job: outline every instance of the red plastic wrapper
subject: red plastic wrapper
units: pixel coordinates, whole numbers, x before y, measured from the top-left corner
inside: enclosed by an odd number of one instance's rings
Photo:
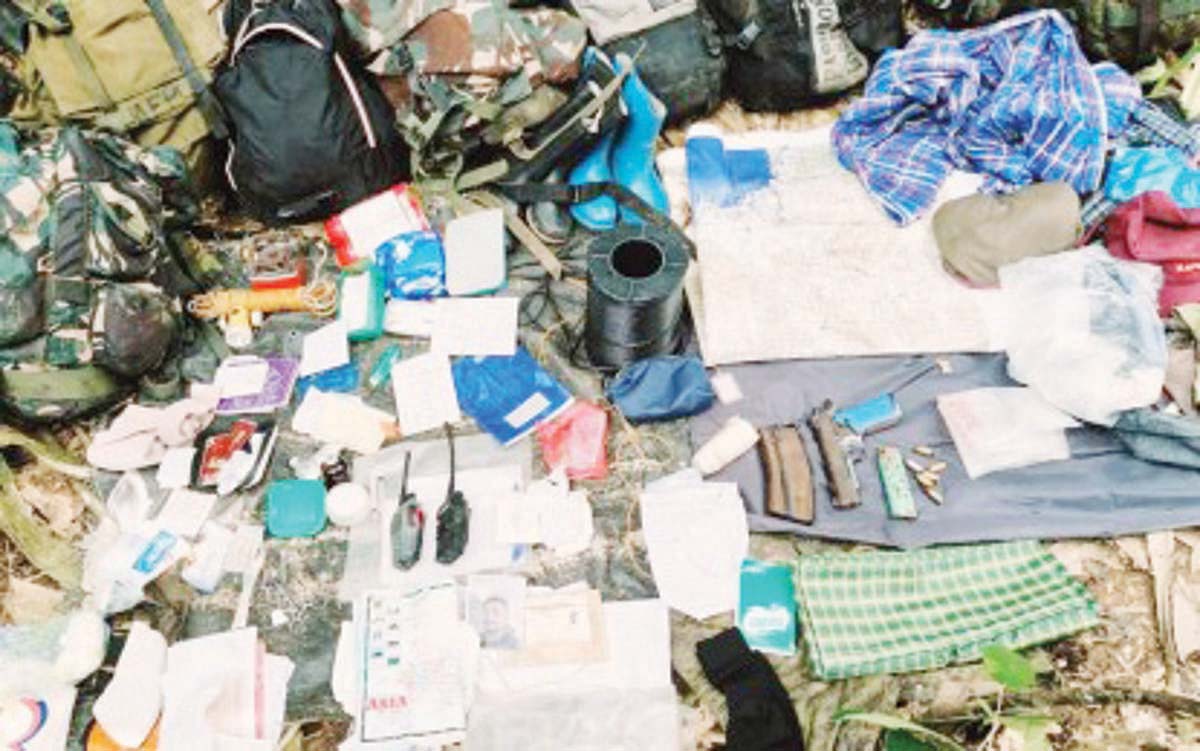
[[[599,480],[607,476],[607,450],[608,414],[604,409],[594,403],[577,400],[555,419],[545,422],[536,429],[544,462],[551,471],[563,467],[570,480]]]
[[[398,184],[350,207],[325,222],[325,230],[328,241],[335,251],[336,259],[341,268],[357,268],[374,260],[376,248],[394,237],[408,232],[428,230],[429,224],[420,202],[408,185]]]

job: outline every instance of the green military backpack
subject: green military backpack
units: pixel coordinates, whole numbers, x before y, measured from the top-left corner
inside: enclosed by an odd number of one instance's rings
[[[23,90],[9,114],[18,123],[29,126],[75,124],[123,135],[143,146],[171,145],[184,154],[194,179],[203,184],[212,176],[212,135],[222,139],[226,134],[224,118],[210,87],[212,72],[225,55],[225,45],[214,3],[207,0],[0,0],[23,14],[27,33],[16,75]]]
[[[85,132],[74,128],[46,129],[27,137],[9,123],[0,121],[0,409],[7,417],[37,423],[68,421],[111,405],[133,391],[140,378],[160,368],[178,344],[182,315],[177,297],[165,290],[176,265],[167,244],[167,232],[173,222],[191,220],[195,207],[186,188],[186,167],[173,149],[145,150],[113,135]]]
[[[978,25],[992,22],[1001,17],[1036,8],[1057,8],[1076,27],[1082,47],[1091,57],[1112,60],[1131,70],[1152,62],[1156,53],[1187,47],[1200,33],[1200,0],[921,0],[921,4],[952,25]]]

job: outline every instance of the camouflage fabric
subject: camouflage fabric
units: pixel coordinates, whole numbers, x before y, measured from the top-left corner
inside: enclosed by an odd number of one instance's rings
[[[155,283],[168,254],[166,232],[175,207],[185,205],[176,196],[186,181],[186,169],[179,154],[171,149],[145,149],[110,134],[86,133],[75,128],[49,129],[25,137],[9,122],[0,122],[0,369],[0,406],[26,419],[56,419],[73,417],[114,397],[118,390],[107,387],[144,374],[162,363],[177,333],[180,305]],[[35,375],[57,378],[60,373],[93,366],[102,368],[105,374],[65,377],[76,387],[106,385],[94,400],[77,397],[56,406],[53,388],[47,388]]]
[[[1058,8],[1078,30],[1081,44],[1090,56],[1113,60],[1132,70],[1144,63],[1154,52],[1186,46],[1200,34],[1200,0],[970,0],[963,2],[952,3],[951,11],[956,22],[974,25],[992,22],[1002,17],[1033,8]],[[1152,27],[1143,30],[1142,12],[1148,12]],[[1147,43],[1147,49],[1140,49],[1140,40]]]
[[[472,152],[483,145],[507,144],[554,113],[564,94],[555,90],[579,77],[581,57],[587,43],[587,28],[580,19],[562,10],[539,8],[510,8],[504,0],[339,0],[345,25],[359,46],[369,53],[368,69],[376,75],[386,96],[396,109],[399,126],[413,150],[413,173],[418,182],[444,181],[459,174]]]
[[[587,29],[579,19],[562,11],[550,9],[517,10],[482,0],[430,0],[426,3],[394,3],[390,0],[378,4],[403,7],[408,13],[372,14],[365,6],[376,4],[371,0],[356,0],[342,14],[354,37],[373,54],[367,68],[381,77],[406,76],[412,71],[419,75],[444,77],[482,97],[494,93],[506,78],[523,72],[532,84],[569,82],[578,75],[578,60],[587,42]],[[364,19],[385,18],[396,23],[382,28],[364,24]],[[413,5],[431,12],[416,13]],[[380,46],[381,40],[392,40]]]

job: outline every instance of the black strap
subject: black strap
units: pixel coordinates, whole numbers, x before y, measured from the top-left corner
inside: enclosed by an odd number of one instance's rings
[[[183,38],[170,13],[161,0],[145,0],[170,49],[195,96],[197,104],[213,135],[219,139],[226,139],[229,134],[224,111],[190,56]]]
[[[638,196],[624,186],[613,182],[596,182],[572,185],[546,183],[514,184],[499,184],[495,186],[512,200],[520,204],[547,202],[562,204],[578,204],[604,196],[609,196],[622,206],[636,213],[647,223],[677,236],[692,258],[696,258],[696,247],[680,228],[668,217],[660,213]]]
[[[1136,38],[1136,59],[1140,62],[1147,61],[1151,54],[1160,19],[1160,0],[1138,0],[1138,12]]]

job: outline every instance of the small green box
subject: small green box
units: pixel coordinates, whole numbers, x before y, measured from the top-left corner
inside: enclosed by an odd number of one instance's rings
[[[272,481],[266,490],[266,526],[271,537],[283,538],[311,537],[322,531],[326,523],[326,488],[321,480],[288,479]]]

